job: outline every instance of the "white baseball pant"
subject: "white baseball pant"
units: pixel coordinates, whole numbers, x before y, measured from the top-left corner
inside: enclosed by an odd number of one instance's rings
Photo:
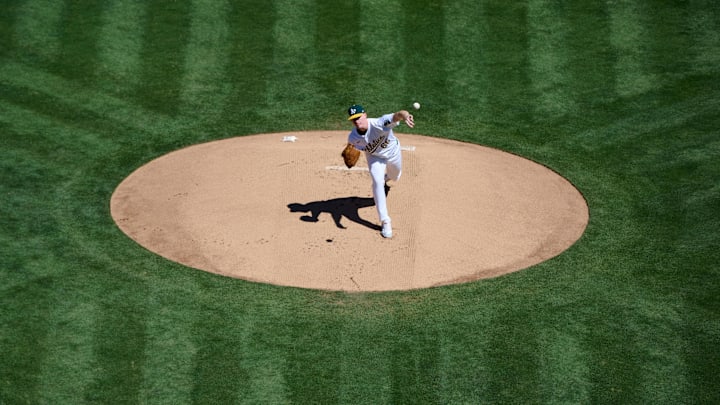
[[[372,178],[372,191],[379,218],[382,223],[392,221],[388,213],[385,191],[385,184],[387,180],[398,181],[401,175],[402,167],[402,156],[399,149],[396,155],[388,159],[367,154],[366,157],[368,162],[370,174]]]

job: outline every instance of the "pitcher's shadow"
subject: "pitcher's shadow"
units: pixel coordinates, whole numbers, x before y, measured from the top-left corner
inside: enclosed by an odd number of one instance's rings
[[[320,214],[325,213],[330,214],[336,226],[343,229],[347,228],[341,222],[342,218],[344,217],[351,221],[374,230],[381,230],[380,226],[364,219],[359,216],[359,209],[374,206],[374,198],[364,198],[353,196],[320,201],[315,201],[304,204],[300,203],[293,203],[286,205],[291,212],[302,212],[310,214],[301,216],[300,220],[307,222],[318,222]]]

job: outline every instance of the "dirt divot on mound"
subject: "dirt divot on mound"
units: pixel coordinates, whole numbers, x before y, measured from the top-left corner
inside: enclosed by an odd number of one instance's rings
[[[477,145],[418,135],[397,134],[403,147],[403,175],[388,193],[388,208],[393,221],[394,238],[388,240],[381,237],[364,156],[353,170],[345,169],[339,154],[346,141],[347,131],[322,131],[266,134],[238,137],[196,145],[161,156],[136,170],[117,187],[110,201],[111,215],[121,230],[142,246],[166,258],[196,269],[252,281],[315,289],[353,291],[379,291],[417,289],[494,277],[526,268],[561,254],[583,234],[588,222],[588,207],[580,192],[560,175],[541,165],[512,154]]]

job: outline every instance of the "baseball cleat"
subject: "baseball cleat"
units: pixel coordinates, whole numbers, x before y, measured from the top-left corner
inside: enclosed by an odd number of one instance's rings
[[[393,233],[392,232],[392,228],[390,222],[383,222],[382,229],[381,233],[384,238],[392,238]]]

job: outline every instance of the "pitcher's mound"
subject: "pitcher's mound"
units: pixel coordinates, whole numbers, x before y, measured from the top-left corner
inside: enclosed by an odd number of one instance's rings
[[[518,156],[482,146],[422,136],[398,134],[403,148],[403,175],[388,193],[388,209],[393,220],[394,238],[382,239],[370,187],[371,181],[364,156],[354,170],[345,169],[339,154],[346,142],[347,130],[267,134],[233,138],[197,145],[167,154],[139,168],[120,184],[111,198],[111,214],[121,230],[145,248],[171,260],[206,271],[247,280],[306,288],[353,291],[373,291],[415,289],[487,278],[523,269],[558,255],[574,243],[582,234],[588,222],[588,209],[584,198],[567,180],[545,167]]]

